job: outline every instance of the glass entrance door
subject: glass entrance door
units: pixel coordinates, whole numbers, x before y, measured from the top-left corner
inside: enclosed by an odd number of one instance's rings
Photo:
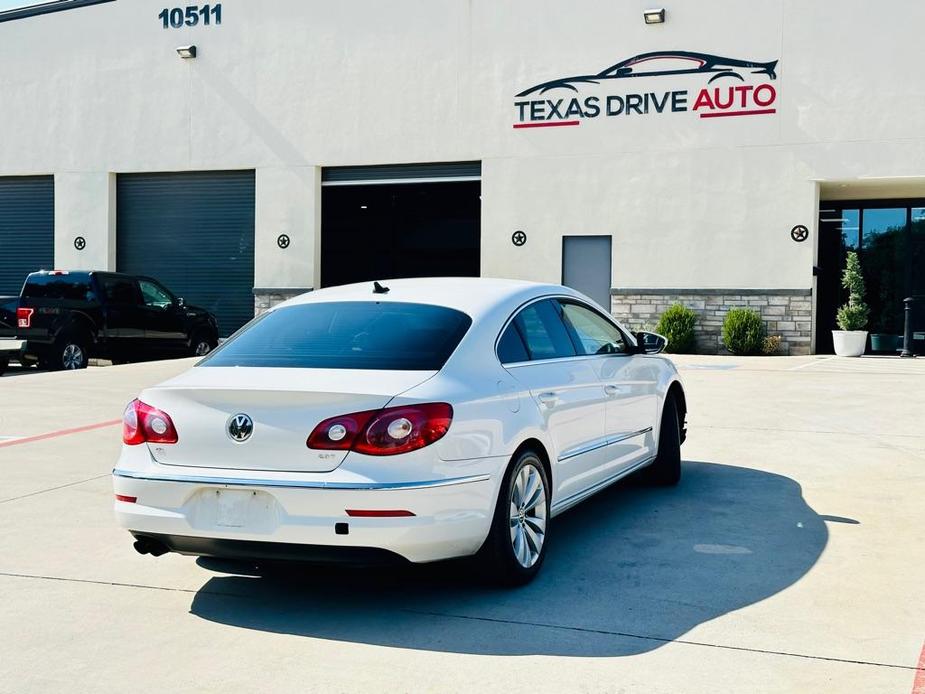
[[[858,252],[866,287],[866,301],[870,308],[868,327],[870,335],[869,350],[883,354],[895,354],[901,347],[904,318],[904,297],[925,292],[925,200],[869,200],[824,202],[820,204],[817,287],[816,351],[820,354],[832,352],[831,330],[836,329],[835,315],[838,307],[847,301],[847,291],[840,284],[847,253],[853,250]]]

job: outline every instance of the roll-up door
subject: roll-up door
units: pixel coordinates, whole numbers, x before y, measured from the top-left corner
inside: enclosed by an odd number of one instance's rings
[[[26,177],[0,177],[0,295],[18,295],[26,276],[31,272],[43,269],[51,269],[54,261],[54,176],[30,176]]]
[[[150,276],[158,280],[188,304],[207,309],[216,315],[221,335],[228,335],[253,317],[255,186],[254,170],[169,173],[119,174],[117,185],[117,267],[120,272]]]

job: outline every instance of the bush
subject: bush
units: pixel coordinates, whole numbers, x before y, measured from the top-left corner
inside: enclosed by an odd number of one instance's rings
[[[749,355],[760,354],[763,348],[765,331],[763,322],[759,313],[753,309],[743,308],[732,308],[725,316],[722,328],[722,336],[725,347],[732,353],[736,355]]]
[[[780,351],[782,340],[781,336],[777,335],[765,337],[762,346],[762,353],[766,355],[775,355]]]
[[[844,331],[853,331],[862,330],[867,324],[869,309],[864,302],[865,287],[858,257],[856,252],[852,251],[847,254],[846,265],[842,279],[842,286],[849,290],[849,302],[838,309],[836,318],[839,328]]]
[[[693,353],[695,349],[695,336],[694,329],[698,315],[692,310],[680,304],[673,304],[661,315],[655,332],[666,337],[668,342],[665,352],[680,354]]]

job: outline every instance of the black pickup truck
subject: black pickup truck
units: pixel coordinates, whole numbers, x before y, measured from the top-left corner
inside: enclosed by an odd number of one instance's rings
[[[16,339],[16,312],[19,301],[19,296],[0,296],[0,375],[2,375],[8,366],[11,359],[18,359],[21,352],[22,342]]]
[[[188,305],[153,278],[98,271],[55,271],[32,272],[25,281],[16,309],[16,338],[25,341],[22,356],[26,361],[37,360],[41,367],[54,370],[85,368],[90,357],[109,358],[115,363],[208,354],[218,343],[218,331],[215,317],[204,309]]]

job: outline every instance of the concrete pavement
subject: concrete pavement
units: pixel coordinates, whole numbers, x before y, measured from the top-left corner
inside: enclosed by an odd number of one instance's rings
[[[925,360],[713,357],[678,357],[691,411],[683,481],[675,490],[653,490],[622,483],[556,519],[546,564],[537,582],[517,591],[496,590],[470,583],[458,563],[393,571],[298,571],[268,578],[224,573],[208,562],[170,555],[156,559],[138,556],[112,518],[109,472],[118,452],[120,411],[140,389],[185,369],[191,360],[0,378],[0,438],[0,457],[0,691],[217,691],[287,691],[880,692],[925,693],[925,613],[921,607],[925,558]],[[82,430],[46,438],[36,437],[68,429]]]

